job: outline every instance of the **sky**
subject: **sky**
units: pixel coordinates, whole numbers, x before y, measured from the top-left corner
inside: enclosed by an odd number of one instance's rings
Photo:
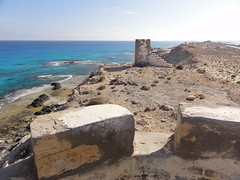
[[[206,40],[219,41],[240,41],[240,0],[0,0],[0,40],[124,40],[130,40],[150,38],[155,41],[202,41]]]

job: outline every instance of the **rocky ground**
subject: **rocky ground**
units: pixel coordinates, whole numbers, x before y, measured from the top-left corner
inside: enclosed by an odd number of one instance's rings
[[[108,103],[118,104],[128,109],[134,113],[136,122],[136,131],[158,132],[169,133],[175,130],[178,103],[190,104],[189,106],[197,105],[208,106],[237,106],[238,102],[236,98],[234,103],[229,97],[236,97],[235,91],[231,91],[231,87],[237,91],[237,84],[223,83],[214,79],[212,79],[208,73],[200,73],[195,70],[178,70],[174,67],[170,68],[146,67],[142,68],[129,65],[124,66],[105,66],[100,68],[92,77],[76,88],[74,90],[70,100],[66,105],[76,107],[85,106],[93,104]]]
[[[240,50],[238,46],[231,46],[226,44],[220,43],[211,42],[207,41],[208,42],[196,43],[183,44],[178,46],[171,51],[165,59],[166,60],[171,63],[184,65],[185,67],[192,68],[197,68],[201,71],[205,71],[213,77],[220,79],[224,81],[235,83],[240,83]]]
[[[167,133],[175,131],[177,111],[178,105],[184,103],[190,106],[198,105],[207,106],[240,106],[240,82],[239,76],[240,62],[240,50],[234,47],[230,47],[220,43],[205,42],[203,43],[193,43],[180,45],[172,50],[168,55],[164,54],[164,58],[169,62],[176,64],[171,68],[149,67],[135,67],[131,64],[127,65],[109,65],[101,66],[79,85],[73,89],[73,85],[56,90],[49,90],[43,93],[49,95],[50,99],[47,103],[40,107],[26,108],[40,93],[27,100],[22,100],[10,106],[0,115],[3,120],[0,130],[0,155],[4,155],[14,147],[22,136],[29,133],[29,124],[35,117],[34,113],[39,112],[42,114],[41,110],[44,106],[54,104],[64,104],[63,109],[69,107],[79,107],[97,104],[109,103],[118,104],[128,109],[134,114],[136,123],[135,127],[137,131],[160,132]]]

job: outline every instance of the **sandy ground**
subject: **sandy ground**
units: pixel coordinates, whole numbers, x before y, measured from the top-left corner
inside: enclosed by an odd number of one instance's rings
[[[218,106],[240,106],[239,72],[240,50],[235,48],[227,47],[220,43],[209,43],[188,44],[182,45],[171,52],[166,59],[174,64],[182,64],[183,68],[181,71],[175,67],[170,68],[150,67],[135,67],[131,64],[127,65],[107,65],[99,67],[92,75],[83,82],[81,78],[76,78],[62,84],[62,89],[54,91],[50,89],[18,99],[13,103],[0,110],[0,117],[1,121],[0,132],[0,156],[4,156],[9,151],[16,145],[21,137],[29,133],[29,123],[34,120],[34,112],[38,111],[43,107],[37,108],[27,108],[26,106],[41,94],[45,93],[52,98],[44,105],[65,103],[65,107],[80,107],[92,104],[107,103],[118,104],[130,110],[135,116],[135,125],[136,131],[170,133],[175,131],[178,105],[183,103],[192,106],[200,105],[213,107]],[[204,71],[199,71],[199,69],[204,69]]]

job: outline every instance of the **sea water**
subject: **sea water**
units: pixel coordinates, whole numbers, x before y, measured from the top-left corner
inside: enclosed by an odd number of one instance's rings
[[[116,64],[134,63],[134,51],[135,45],[133,41],[0,41],[0,106],[5,102],[10,102],[28,94],[42,90],[47,87],[49,87],[51,82],[62,81],[69,79],[73,76],[80,75],[84,75],[88,74],[102,64]],[[163,48],[180,44],[182,42],[152,42],[152,47],[159,47]]]

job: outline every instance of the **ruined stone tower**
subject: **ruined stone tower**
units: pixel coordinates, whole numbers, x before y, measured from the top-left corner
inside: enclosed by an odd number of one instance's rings
[[[160,57],[155,53],[152,53],[151,50],[152,49],[150,45],[151,41],[150,39],[136,39],[135,42],[135,65],[140,66],[152,66],[167,67],[171,67],[171,64],[167,63],[165,60]]]

